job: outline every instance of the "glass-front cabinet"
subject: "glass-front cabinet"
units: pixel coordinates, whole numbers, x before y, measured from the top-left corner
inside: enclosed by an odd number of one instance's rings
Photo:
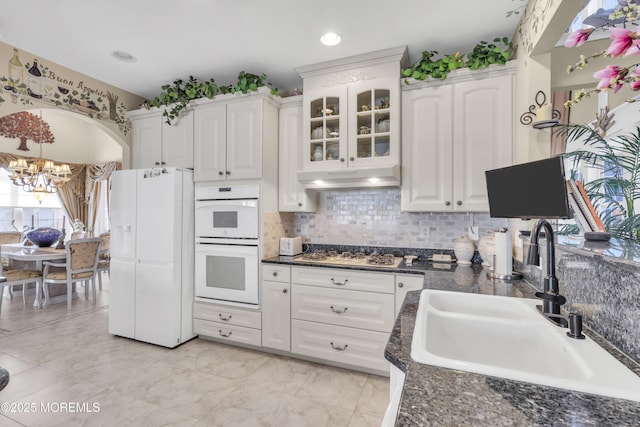
[[[305,169],[333,169],[347,166],[346,158],[347,154],[347,110],[346,106],[347,96],[346,88],[336,88],[330,91],[319,92],[310,94],[306,97],[309,101],[305,102],[303,108],[304,126],[303,135],[304,139],[303,162]]]
[[[305,103],[303,109],[304,125],[303,170],[334,170],[344,168],[355,168],[399,163],[399,92],[398,79],[374,79],[355,83],[339,87],[305,93]]]

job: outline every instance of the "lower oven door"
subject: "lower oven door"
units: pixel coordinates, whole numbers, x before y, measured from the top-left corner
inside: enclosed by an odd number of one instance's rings
[[[258,284],[259,258],[257,246],[200,243],[196,245],[195,262],[195,297],[250,304],[259,304],[259,288]]]

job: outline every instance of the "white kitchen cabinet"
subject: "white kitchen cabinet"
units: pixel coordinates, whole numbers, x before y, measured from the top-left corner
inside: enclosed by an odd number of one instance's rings
[[[418,275],[408,274],[396,274],[395,277],[396,284],[395,293],[395,315],[394,319],[397,318],[406,296],[409,291],[420,290],[424,288],[424,277],[422,274]]]
[[[290,283],[263,281],[262,286],[262,346],[285,351],[291,351],[290,321],[291,311],[290,297],[291,293],[291,287]]]
[[[406,211],[456,212],[485,212],[489,211],[484,171],[507,166],[513,162],[514,96],[513,92],[515,68],[512,63],[505,66],[495,66],[483,71],[462,70],[444,81],[414,83],[403,87],[402,102],[402,125],[403,143],[402,152],[403,172],[401,198],[401,210]]]
[[[165,166],[170,167],[193,168],[193,111],[183,111],[178,118],[173,121],[171,125],[166,123],[161,110],[155,109],[150,111],[144,110],[136,110],[129,113],[132,124],[132,168],[138,169]]]
[[[301,143],[302,139],[302,96],[296,96],[282,99],[279,114],[279,156],[278,191],[279,197],[278,210],[282,212],[312,212],[316,210],[316,192],[312,190],[305,190],[297,179],[297,172],[302,160],[302,148]]]
[[[377,166],[398,165],[400,160],[399,145],[400,116],[399,111],[399,85],[398,78],[380,78],[380,79],[360,81],[347,86],[315,90],[305,94],[305,103],[303,107],[303,170],[324,170],[369,168]]]
[[[222,95],[212,100],[201,100],[194,103],[194,181],[214,181],[260,179],[263,177],[263,166],[277,168],[277,152],[278,124],[277,113],[278,107],[271,97],[262,90],[257,93],[246,95]]]
[[[261,333],[262,321],[260,311],[222,304],[195,302],[193,305],[193,332],[217,341],[246,344],[256,346],[261,346]]]
[[[304,84],[303,107],[303,127],[301,140],[302,154],[301,168],[298,172],[298,179],[305,188],[331,188],[400,185],[400,70],[406,64],[407,54],[405,45],[370,53],[298,68]]]

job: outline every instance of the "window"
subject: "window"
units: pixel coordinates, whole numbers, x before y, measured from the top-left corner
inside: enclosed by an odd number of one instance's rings
[[[41,204],[34,198],[33,193],[28,193],[12,183],[9,178],[10,173],[5,168],[0,168],[0,231],[14,231],[16,227],[20,231],[22,231],[23,226],[44,227],[62,228],[62,222],[65,214],[57,194],[50,194]],[[67,217],[66,229],[70,230],[71,224]]]

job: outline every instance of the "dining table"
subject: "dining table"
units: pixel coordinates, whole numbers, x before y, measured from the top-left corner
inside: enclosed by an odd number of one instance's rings
[[[0,256],[6,259],[31,263],[35,263],[35,269],[42,272],[44,261],[60,261],[66,259],[66,251],[64,248],[60,249],[49,247],[28,246],[20,243],[15,243],[11,244],[4,244],[0,245]],[[39,306],[38,297],[34,301],[34,306]],[[51,301],[45,300],[44,303],[44,307]]]

